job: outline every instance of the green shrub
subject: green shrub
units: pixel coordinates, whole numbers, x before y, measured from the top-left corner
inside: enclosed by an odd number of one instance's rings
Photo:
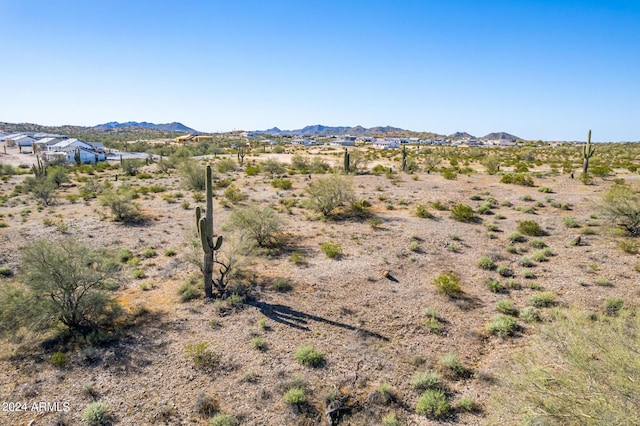
[[[512,232],[514,233],[509,234],[508,238],[510,242],[515,243],[521,243],[526,241],[526,237],[524,237],[521,233],[517,232]]]
[[[620,227],[628,234],[632,236],[640,236],[640,196],[635,189],[627,185],[614,184],[609,191],[603,195],[600,204],[600,209],[603,215],[613,223]]]
[[[469,372],[465,366],[461,362],[458,356],[454,353],[446,353],[439,361],[440,366],[446,371],[452,374],[456,377],[462,378],[467,376]]]
[[[427,206],[421,204],[417,204],[415,208],[415,216],[421,218],[431,219],[434,217],[432,213],[428,210]]]
[[[307,263],[306,258],[302,253],[297,251],[293,251],[289,257],[289,261],[297,265],[303,265]]]
[[[439,389],[429,389],[424,392],[419,399],[416,406],[416,414],[423,414],[435,418],[443,418],[449,414],[451,408],[443,391]]]
[[[618,241],[617,245],[620,249],[626,253],[634,255],[639,253],[640,244],[636,241],[629,239],[625,239]]]
[[[535,266],[535,263],[530,260],[528,256],[522,256],[519,262],[520,265],[526,268],[532,267]]]
[[[538,187],[538,191],[544,193],[553,193],[553,190],[551,188],[544,186],[543,186],[539,188]]]
[[[519,221],[517,227],[517,231],[522,234],[529,236],[542,236],[546,234],[541,228],[539,224],[533,220],[526,220],[524,221]]]
[[[456,204],[451,210],[451,214],[454,219],[459,221],[468,223],[476,221],[476,217],[474,211],[470,206],[462,204]]]
[[[260,167],[251,165],[246,167],[245,172],[246,176],[253,176],[257,175],[260,171]]]
[[[207,341],[195,344],[189,344],[185,345],[185,358],[194,363],[196,367],[207,370],[213,368],[219,364],[219,355],[210,349]]]
[[[489,333],[497,335],[501,337],[513,336],[517,328],[517,320],[511,316],[502,314],[497,314],[491,321],[485,325],[485,328]]]
[[[320,178],[312,182],[306,189],[306,191],[311,209],[326,217],[330,216],[334,211],[345,204],[353,202],[354,198],[354,193],[352,187],[352,182],[349,177],[333,174],[329,176]]]
[[[146,274],[144,270],[142,269],[137,269],[132,272],[132,277],[136,279],[142,279],[146,277]]]
[[[13,274],[13,270],[8,266],[3,266],[1,267],[0,268],[0,277],[11,277]]]
[[[431,205],[433,208],[439,211],[444,211],[448,210],[448,206],[439,200],[437,200],[433,202],[432,201]]]
[[[304,388],[300,387],[293,387],[285,392],[284,397],[285,402],[292,405],[298,405],[306,403],[306,397]]]
[[[486,281],[486,285],[489,290],[494,293],[499,293],[504,291],[506,287],[497,280],[492,278],[490,278]]]
[[[216,413],[209,421],[209,426],[237,426],[240,424],[236,417],[230,414],[222,413]]]
[[[520,312],[519,317],[524,321],[528,323],[538,322],[541,321],[541,317],[538,310],[534,307],[532,306],[528,306],[523,308]]]
[[[62,368],[66,363],[68,359],[67,355],[64,352],[58,351],[54,353],[53,353],[50,359],[52,364],[58,368]]]
[[[496,268],[495,264],[490,257],[486,256],[483,256],[478,259],[477,263],[478,267],[484,270],[492,270]]]
[[[597,286],[608,287],[612,286],[611,282],[606,277],[600,276],[601,277],[597,277],[595,283]]]
[[[175,250],[171,249],[167,249],[164,254],[168,257],[173,257],[177,254]]]
[[[111,424],[111,420],[112,416],[109,412],[109,407],[106,403],[97,401],[91,403],[87,406],[83,412],[82,417],[84,424],[88,426],[101,426]]]
[[[149,247],[142,252],[142,256],[146,258],[152,258],[157,256],[157,253],[153,248]]]
[[[266,349],[266,344],[264,339],[260,337],[256,336],[251,339],[251,343],[254,348],[258,350],[262,351]]]
[[[538,308],[542,308],[551,306],[555,304],[555,295],[550,292],[541,292],[534,295],[529,298],[529,304],[534,307]]]
[[[178,291],[180,298],[182,302],[186,302],[190,300],[196,299],[201,297],[201,293],[195,281],[195,277],[192,277],[181,285]]]
[[[271,248],[276,247],[281,243],[280,233],[283,227],[283,222],[281,218],[273,208],[256,203],[252,203],[245,207],[239,207],[234,209],[229,216],[225,226],[229,229],[235,230],[252,243],[261,248]]]
[[[610,298],[605,301],[605,313],[610,316],[617,315],[618,313],[622,308],[624,304],[624,300],[620,298]]]
[[[579,228],[580,226],[574,217],[570,216],[566,216],[562,218],[562,219],[564,226],[568,228]]]
[[[275,188],[283,189],[284,190],[288,190],[292,188],[292,184],[291,180],[287,179],[274,179],[271,181],[271,185]]]
[[[503,175],[500,181],[502,183],[519,185],[533,187],[534,183],[532,178],[521,173],[508,173]]]
[[[321,245],[321,251],[323,251],[327,257],[332,258],[330,259],[339,258],[342,256],[342,247],[340,244],[336,243],[326,243]]]
[[[286,279],[282,278],[278,278],[273,282],[272,287],[275,290],[279,292],[287,292],[291,291],[293,287]]]
[[[460,282],[457,276],[453,272],[449,272],[451,273],[442,274],[437,277],[430,282],[437,287],[440,293],[452,298],[458,298],[462,293]]]
[[[230,158],[222,158],[217,162],[216,166],[216,170],[221,173],[225,173],[230,172],[236,170],[237,165],[235,161]]]
[[[443,177],[448,180],[455,180],[457,177],[457,173],[455,169],[443,168],[441,171]]]
[[[511,300],[503,299],[505,300],[499,300],[496,304],[497,311],[503,314],[514,316],[518,316],[518,310],[515,306],[514,302]]]
[[[537,239],[535,239],[530,242],[530,245],[535,248],[542,249],[547,247],[547,245],[544,241]]]
[[[505,266],[498,266],[497,270],[498,274],[504,277],[508,278],[513,276],[513,273],[511,269]]]
[[[132,257],[132,254],[130,250],[126,248],[123,248],[118,251],[118,258],[120,262],[125,263],[129,261]]]
[[[425,390],[439,388],[442,383],[442,378],[437,372],[429,370],[421,373],[417,374],[411,382],[411,385],[414,389],[423,391]]]
[[[323,354],[316,349],[310,345],[303,345],[297,349],[294,356],[297,361],[301,364],[305,366],[312,367],[319,367],[323,364],[324,360]]]
[[[467,397],[463,397],[456,402],[456,408],[461,411],[468,412],[474,412],[479,410],[478,404],[471,398]]]

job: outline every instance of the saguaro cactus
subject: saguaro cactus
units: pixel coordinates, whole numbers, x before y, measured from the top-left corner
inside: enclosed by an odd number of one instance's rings
[[[238,161],[240,165],[243,165],[243,161],[245,156],[245,149],[244,147],[240,147],[238,148],[237,157]]]
[[[583,172],[585,175],[588,171],[589,163],[589,159],[594,155],[595,151],[595,147],[592,147],[590,142],[591,136],[591,130],[589,130],[588,135],[587,143],[583,148]]]
[[[33,171],[35,177],[38,178],[42,178],[47,176],[47,168],[45,164],[40,160],[40,157],[36,156],[37,161],[37,165],[32,165],[32,173]]]
[[[406,170],[407,161],[407,157],[406,146],[403,146],[402,153],[402,171],[405,172]]]
[[[77,165],[80,165],[81,163],[81,159],[80,148],[76,148],[74,151],[74,160]]]
[[[350,169],[350,157],[347,148],[345,148],[344,159],[344,173],[349,173]]]
[[[196,207],[196,222],[198,233],[203,251],[203,269],[205,296],[208,298],[213,298],[213,291],[212,287],[213,281],[213,270],[215,257],[215,253],[220,247],[223,240],[222,236],[215,237],[213,230],[213,206],[212,183],[212,178],[211,167],[207,165],[206,172],[206,209],[204,218],[200,206]]]

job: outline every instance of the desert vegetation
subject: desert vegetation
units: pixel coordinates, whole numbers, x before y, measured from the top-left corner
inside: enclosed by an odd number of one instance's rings
[[[375,150],[361,146],[345,149],[326,146],[307,148],[284,144],[241,151],[230,146],[238,141],[222,139],[191,144],[133,142],[128,148],[155,154],[149,159],[96,165],[2,164],[0,196],[0,305],[0,368],[7,373],[0,383],[4,400],[60,400],[70,402],[71,410],[42,415],[51,424],[345,424],[566,424],[567,417],[582,424],[635,423],[637,353],[637,297],[640,202],[639,145],[613,144],[589,148],[527,144],[513,148],[407,147],[403,150]],[[0,424],[29,423],[30,413],[0,413]]]

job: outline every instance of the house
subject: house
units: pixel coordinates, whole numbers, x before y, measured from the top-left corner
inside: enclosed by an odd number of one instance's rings
[[[316,142],[314,141],[309,140],[305,139],[296,139],[298,138],[294,139],[291,142],[292,145],[311,146],[316,145]]]
[[[333,141],[329,143],[329,145],[334,146],[355,146],[355,139],[351,140],[343,139],[338,139],[340,140]]]
[[[390,149],[399,148],[399,144],[395,141],[388,140],[384,139],[386,140],[379,140],[375,142],[372,144],[373,148],[382,149]]]
[[[75,139],[67,139],[51,145],[47,146],[47,151],[43,153],[44,158],[49,161],[55,161],[76,162],[76,155],[80,155],[80,162],[84,164],[91,163],[96,163],[100,161],[106,161],[106,157],[102,143],[90,143]],[[101,150],[95,147],[101,148]]]
[[[22,135],[13,136],[7,139],[6,142],[10,145],[14,145],[20,147],[32,147],[35,140],[33,137],[27,135],[21,134]]]

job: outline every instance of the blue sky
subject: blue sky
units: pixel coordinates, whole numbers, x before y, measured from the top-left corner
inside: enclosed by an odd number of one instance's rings
[[[270,128],[293,129],[312,124],[362,126],[386,125],[445,134],[463,130],[480,137],[492,131],[505,131],[527,139],[560,140],[584,140],[590,128],[595,141],[639,141],[640,133],[640,1],[460,0],[441,1],[324,0],[320,1],[236,0],[232,1],[0,0],[0,121],[88,125],[112,121],[180,122],[202,131],[254,130]]]

